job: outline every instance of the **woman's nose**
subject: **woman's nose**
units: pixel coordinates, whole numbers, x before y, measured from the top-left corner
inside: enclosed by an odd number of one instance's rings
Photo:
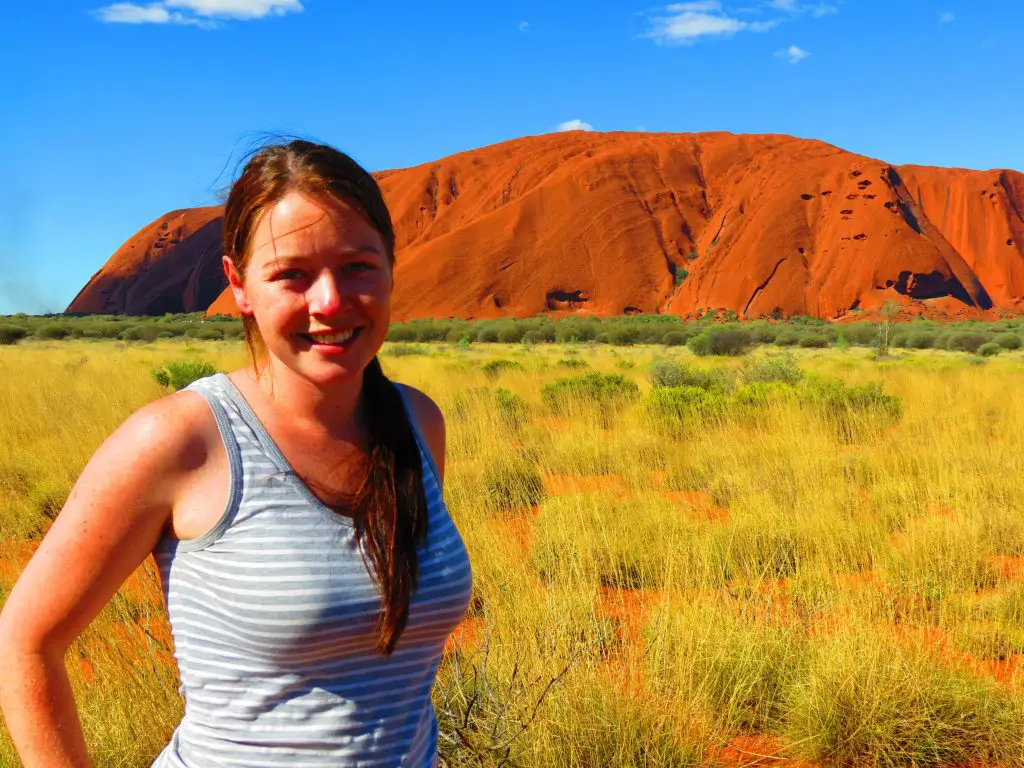
[[[310,288],[309,295],[309,309],[312,314],[329,315],[338,312],[342,307],[343,302],[341,289],[335,276],[328,270],[324,270]]]

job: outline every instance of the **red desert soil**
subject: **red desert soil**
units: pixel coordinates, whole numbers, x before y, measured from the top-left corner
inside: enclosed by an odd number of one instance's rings
[[[732,310],[747,318],[779,313],[841,318],[857,308],[869,313],[891,298],[902,305],[906,316],[983,317],[1024,310],[1024,174],[1013,171],[977,171],[889,165],[818,141],[775,135],[608,133],[570,132],[523,138],[459,154],[413,168],[376,173],[395,221],[398,251],[393,318],[527,316],[547,311],[601,315],[665,312],[687,316],[706,308]],[[203,208],[170,213],[135,234],[92,279],[67,309],[73,312],[121,311],[131,314],[207,310],[212,314],[237,312],[219,269],[220,208]],[[672,275],[684,268],[689,274],[677,289]]]

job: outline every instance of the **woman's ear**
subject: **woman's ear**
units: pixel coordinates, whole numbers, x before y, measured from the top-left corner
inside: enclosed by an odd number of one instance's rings
[[[242,276],[233,262],[228,256],[224,255],[222,258],[222,265],[238,309],[244,315],[252,314],[252,308],[246,293]]]

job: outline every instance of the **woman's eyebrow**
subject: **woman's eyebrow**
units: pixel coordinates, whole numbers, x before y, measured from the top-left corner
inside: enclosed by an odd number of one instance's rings
[[[277,269],[282,267],[307,262],[311,254],[285,253],[276,255],[266,263],[266,269]],[[362,254],[371,253],[378,255],[383,255],[382,251],[372,244],[366,244],[357,246],[349,246],[341,248],[330,249],[329,254],[345,257],[357,256]]]

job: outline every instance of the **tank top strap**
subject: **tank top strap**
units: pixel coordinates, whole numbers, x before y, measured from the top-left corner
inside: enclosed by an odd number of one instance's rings
[[[225,390],[222,379],[227,377],[223,374],[217,374],[194,381],[186,387],[185,391],[195,392],[206,400],[213,414],[229,460],[232,477],[241,477],[242,469],[242,463],[241,452],[235,425],[225,401],[230,399],[228,394]]]
[[[394,383],[401,396],[405,410],[415,438],[417,446],[424,461],[429,468],[433,479],[439,490],[441,486],[440,475],[433,456],[422,433],[409,399],[405,385]]]

